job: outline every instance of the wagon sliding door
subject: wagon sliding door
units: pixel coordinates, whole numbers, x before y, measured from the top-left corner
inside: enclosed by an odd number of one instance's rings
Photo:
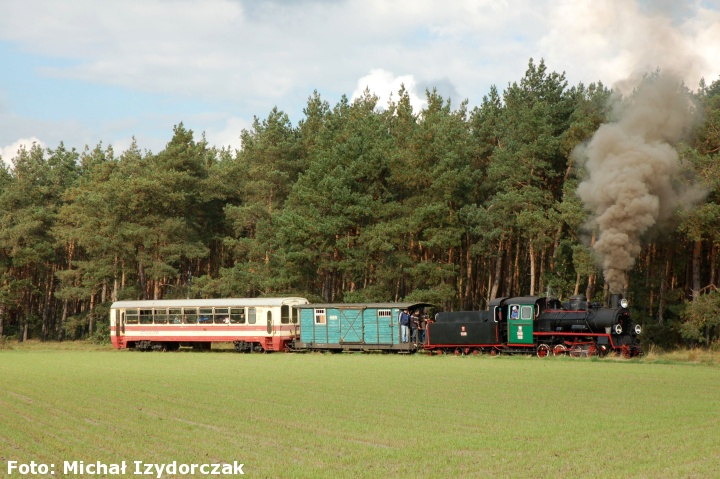
[[[362,310],[354,309],[339,309],[340,323],[340,343],[360,343],[363,339],[363,325]]]
[[[363,322],[364,344],[391,345],[399,343],[397,321],[397,317],[399,313],[399,309],[383,308],[366,308],[363,313]]]

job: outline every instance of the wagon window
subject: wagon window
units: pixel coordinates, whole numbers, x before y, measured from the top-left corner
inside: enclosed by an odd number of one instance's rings
[[[525,320],[529,320],[533,319],[534,315],[533,314],[534,308],[531,306],[522,306],[521,309],[521,319]]]
[[[193,324],[197,323],[198,317],[196,308],[186,308],[182,311],[184,312],[184,316],[183,318],[185,323],[189,324]]]
[[[153,311],[149,309],[147,310],[140,310],[140,324],[152,324],[153,322]]]
[[[230,317],[231,319],[231,323],[237,324],[235,323],[244,324],[245,322],[245,309],[243,308],[232,308]]]
[[[255,324],[256,322],[256,308],[249,308],[248,323],[251,324]]]
[[[126,310],[126,324],[138,324],[138,310],[136,309],[130,309]]]
[[[382,310],[378,310],[378,317],[392,317],[392,311],[389,309],[380,309]]]
[[[281,308],[281,323],[284,324],[289,324],[290,322],[290,306],[288,305],[282,305]]]
[[[214,322],[217,324],[230,324],[230,318],[228,308],[216,308],[214,312]]]
[[[166,309],[155,309],[154,314],[154,323],[157,324],[165,324],[168,322],[167,311]]]
[[[315,324],[326,324],[326,310],[324,309],[315,309]]]

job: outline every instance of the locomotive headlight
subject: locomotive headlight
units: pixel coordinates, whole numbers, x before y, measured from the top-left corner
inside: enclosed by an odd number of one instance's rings
[[[619,335],[622,334],[623,329],[621,324],[616,324],[613,329],[615,334]]]
[[[629,305],[629,303],[627,299],[623,298],[620,302],[620,306],[623,308],[627,309]]]
[[[642,331],[642,329],[641,325],[635,325],[635,326],[634,330],[636,335],[640,335]]]

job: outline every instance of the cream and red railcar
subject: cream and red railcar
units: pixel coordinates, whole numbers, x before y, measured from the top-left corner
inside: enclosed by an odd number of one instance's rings
[[[113,346],[118,349],[131,348],[142,350],[175,350],[182,346],[190,346],[200,349],[210,349],[212,342],[233,342],[237,351],[284,351],[299,334],[298,327],[297,311],[293,306],[307,304],[307,299],[296,297],[280,298],[243,298],[172,300],[120,301],[112,303],[110,313],[110,327]]]

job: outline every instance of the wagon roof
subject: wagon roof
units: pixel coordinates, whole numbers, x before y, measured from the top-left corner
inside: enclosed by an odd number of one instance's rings
[[[321,308],[342,309],[391,309],[395,308],[400,309],[415,309],[423,307],[433,307],[434,305],[430,303],[388,302],[384,303],[326,303],[302,304],[293,306],[300,309],[310,308],[315,309]]]

